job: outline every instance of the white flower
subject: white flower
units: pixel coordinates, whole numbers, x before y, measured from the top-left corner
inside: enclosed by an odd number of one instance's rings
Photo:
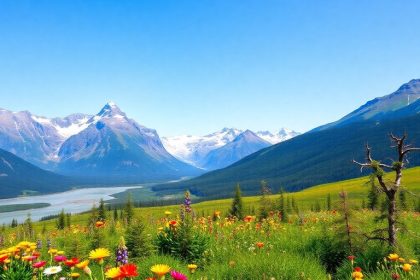
[[[51,266],[47,268],[45,268],[45,269],[43,273],[45,274],[43,275],[53,275],[58,273],[62,271],[62,267],[60,266]]]

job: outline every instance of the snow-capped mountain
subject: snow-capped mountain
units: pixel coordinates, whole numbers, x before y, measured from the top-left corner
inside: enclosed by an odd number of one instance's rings
[[[125,113],[121,111],[115,103],[111,102],[104,106],[98,114],[90,118],[86,123],[87,127],[79,133],[68,138],[61,146],[58,153],[60,159],[59,170],[65,174],[89,177],[99,176],[103,178],[114,177],[125,181],[146,180],[160,180],[175,179],[185,176],[198,175],[199,170],[177,159],[166,151],[156,131],[138,124],[133,120],[128,118]]]
[[[210,152],[226,145],[229,143],[245,131],[233,128],[225,128],[221,130],[204,136],[185,135],[170,137],[162,137],[163,144],[168,151],[176,157],[184,161],[195,165],[201,167],[204,159]],[[282,128],[276,133],[272,133],[268,131],[260,131],[254,134],[272,144],[277,144],[300,134],[290,129]]]
[[[202,160],[199,165],[207,170],[213,170],[222,168],[230,165],[253,153],[269,146],[271,146],[271,143],[261,138],[251,131],[250,130],[246,130],[230,142],[223,146],[213,150],[208,153]]]
[[[131,182],[138,180],[158,180],[175,179],[185,176],[197,175],[201,171],[177,159],[166,151],[156,131],[140,125],[133,120],[128,118],[125,113],[121,111],[115,103],[109,102],[96,115],[74,114],[64,118],[50,118],[34,115],[27,111],[19,112],[12,112],[4,109],[0,109],[0,148],[10,152],[38,166],[64,174],[88,177],[92,176],[111,177],[123,177]]]
[[[223,128],[222,130],[203,136],[198,136],[186,135],[170,137],[162,137],[163,144],[168,151],[170,153],[176,157],[184,161],[195,165],[199,162],[211,151],[218,148],[223,146],[230,142],[243,132],[242,131],[234,128]]]
[[[301,134],[297,132],[287,128],[282,128],[276,133],[272,133],[269,131],[260,131],[256,132],[256,135],[272,144],[276,144],[285,141]]]
[[[80,114],[76,114],[63,118],[55,118],[51,119],[31,114],[29,111],[14,112],[0,108],[0,148],[10,152],[38,166],[49,167],[58,160],[57,155],[59,149],[62,143],[69,137],[78,133],[86,127],[86,123],[91,116]]]

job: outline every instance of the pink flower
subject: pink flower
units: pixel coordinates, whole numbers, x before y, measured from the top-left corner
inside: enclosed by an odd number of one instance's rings
[[[54,261],[59,263],[62,262],[66,261],[67,259],[66,257],[61,255],[56,255],[58,256],[54,256]]]
[[[172,273],[170,274],[173,279],[176,280],[188,280],[187,276],[181,273],[174,270],[170,272]]]
[[[46,265],[46,261],[39,261],[41,262],[37,262],[32,265],[34,269],[35,268],[40,268]]]

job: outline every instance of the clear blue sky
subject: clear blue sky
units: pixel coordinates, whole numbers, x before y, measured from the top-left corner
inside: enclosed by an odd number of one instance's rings
[[[259,1],[234,0],[146,1],[43,1],[1,0],[0,5],[0,107],[15,110],[26,110],[49,117],[66,115],[74,112],[95,113],[109,100],[115,101],[128,115],[144,125],[157,129],[160,135],[203,134],[227,127],[276,130],[283,126],[302,131],[337,119],[372,98],[390,93],[409,80],[420,77],[419,1]]]

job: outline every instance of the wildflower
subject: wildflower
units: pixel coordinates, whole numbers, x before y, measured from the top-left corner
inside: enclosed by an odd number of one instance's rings
[[[171,274],[170,274],[173,279],[176,280],[188,280],[187,276],[179,272],[175,271],[171,271]]]
[[[392,254],[392,253],[388,255],[388,259],[391,261],[397,261],[399,258],[398,254]]]
[[[108,269],[105,273],[106,278],[114,279],[118,279],[122,277],[121,272],[119,268],[117,267],[112,268]]]
[[[84,273],[90,276],[91,276],[92,273],[90,268],[87,266],[86,265],[83,269]]]
[[[65,265],[69,267],[73,267],[79,263],[79,260],[76,258],[71,258],[73,259],[64,261]]]
[[[402,267],[402,269],[406,272],[407,272],[411,271],[412,265],[411,264],[405,263]]]
[[[80,277],[80,274],[76,272],[72,272],[70,275],[70,276],[72,279],[76,279]]]
[[[189,213],[192,211],[191,206],[191,200],[189,191],[187,191],[185,192],[184,207],[186,212]]]
[[[137,266],[133,264],[125,264],[119,268],[121,273],[121,276],[131,278],[129,277],[134,277],[138,276],[137,270]]]
[[[406,262],[405,259],[400,257],[399,259],[398,257],[398,261],[401,263],[405,263]]]
[[[167,216],[169,216],[173,213],[170,211],[166,211],[163,213]]]
[[[400,275],[398,273],[394,273],[391,275],[392,279],[400,279]]]
[[[264,247],[264,243],[262,242],[256,242],[256,246],[261,249],[262,248]]]
[[[48,250],[48,254],[53,255],[57,254],[58,250],[56,249],[51,248],[51,249]]]
[[[363,274],[361,271],[363,270],[359,267],[355,267],[357,268],[354,268],[354,272],[352,274],[352,278],[357,279],[355,280],[362,279],[364,275]]]
[[[169,225],[172,227],[176,227],[178,223],[176,220],[171,220],[170,222],[169,220]]]
[[[92,250],[89,254],[89,259],[91,259],[100,262],[98,263],[102,263],[104,258],[108,257],[110,256],[110,252],[108,249],[102,248],[97,248],[99,249]]]
[[[29,256],[24,256],[23,255],[22,260],[31,262],[32,261],[36,260],[37,258],[37,256],[31,255],[27,255]]]
[[[413,259],[410,259],[409,262],[410,264],[415,265],[413,264],[418,264],[418,261]]]
[[[355,256],[351,255],[347,257],[348,259],[351,263],[353,266],[354,262]]]
[[[252,221],[253,217],[252,219],[252,216],[248,215],[244,218],[244,221],[248,223]]]
[[[54,255],[54,261],[60,263],[65,261],[68,259],[64,256],[60,255],[56,255],[55,257]]]
[[[62,271],[62,267],[60,266],[51,266],[47,268],[43,271],[44,275],[48,275],[47,276],[56,274],[61,272]]]
[[[198,266],[195,264],[188,264],[187,268],[189,269],[190,273],[194,273]]]
[[[41,268],[45,266],[47,262],[45,261],[38,261],[40,262],[33,263],[32,266],[34,268]]]
[[[89,260],[84,260],[86,261],[83,261],[75,265],[77,268],[82,269],[83,269],[88,266],[89,262]]]
[[[98,221],[95,223],[95,227],[97,228],[101,228],[105,226],[105,223],[102,221]]]
[[[170,267],[168,265],[162,264],[155,264],[157,265],[153,265],[150,270],[160,279],[164,278],[165,275],[170,271]]]
[[[10,257],[6,254],[2,254],[4,255],[0,255],[0,263],[6,262],[4,261],[6,260]]]
[[[121,237],[120,240],[119,244],[116,250],[116,263],[119,264],[123,264],[123,265],[128,263],[128,250],[125,244],[125,242],[124,237]]]

